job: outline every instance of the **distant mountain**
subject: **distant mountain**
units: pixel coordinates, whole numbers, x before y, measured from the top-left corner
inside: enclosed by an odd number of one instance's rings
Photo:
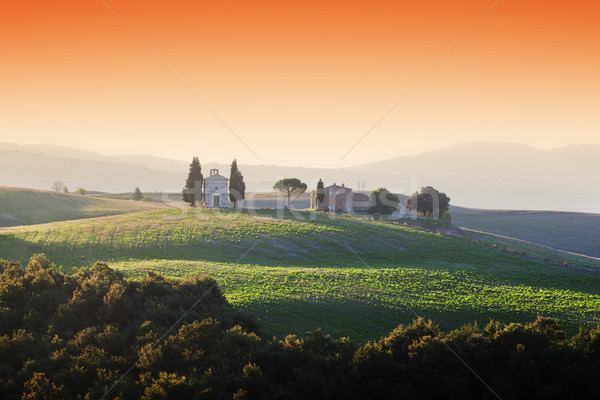
[[[177,160],[141,154],[126,154],[122,155],[118,155],[110,156],[111,160],[145,167],[151,169],[180,174],[189,169],[189,163],[192,161],[186,162],[181,160]]]
[[[401,157],[351,168],[352,171],[382,175],[406,175],[428,177],[490,178],[503,177],[530,179],[556,185],[571,185],[596,186],[600,185],[600,176],[594,172],[600,169],[600,145],[573,145],[551,150],[542,150],[521,144],[507,143],[473,142],[458,145],[436,151],[428,152],[412,156]]]
[[[600,212],[600,145],[574,145],[551,150],[542,150],[520,144],[473,142],[438,150],[347,168],[334,169],[290,167],[271,165],[240,165],[248,191],[271,191],[274,181],[284,177],[298,177],[313,188],[321,177],[326,185],[337,183],[356,188],[358,181],[365,182],[368,189],[385,187],[394,192],[409,194],[429,184],[450,195],[453,204],[469,207],[495,209],[525,209]],[[0,143],[0,185],[48,189],[54,180],[62,180],[71,189],[82,187],[91,190],[114,192],[132,191],[137,185],[144,191],[180,191],[188,172],[188,162],[147,155],[121,155],[109,156],[94,152],[58,146],[40,145],[21,146],[8,143]],[[221,175],[229,176],[229,163],[203,163],[202,168],[206,175],[211,168],[219,168]]]
[[[475,142],[462,144],[439,150],[357,166],[349,169],[357,173],[387,176],[391,180],[419,182],[416,186],[431,185],[449,194],[454,204],[471,207],[505,209],[533,209],[600,212],[600,175],[595,172],[600,170],[600,145],[573,145],[551,150],[542,150],[520,144],[503,143]]]
[[[101,154],[96,152],[63,146],[51,145],[19,145],[11,143],[0,142],[0,152],[11,151],[16,151],[36,154],[49,155],[60,158],[69,158],[93,161],[116,161],[113,157]]]
[[[108,161],[88,160],[56,156],[17,150],[0,150],[0,185],[4,186],[33,188],[38,189],[49,189],[53,181],[62,180],[70,190],[74,190],[80,187],[90,190],[113,192],[132,191],[137,185],[145,191],[168,190],[180,190],[186,175],[185,171],[180,174],[155,170],[131,164]]]

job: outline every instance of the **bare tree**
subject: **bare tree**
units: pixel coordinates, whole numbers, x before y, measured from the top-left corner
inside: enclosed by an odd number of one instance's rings
[[[357,183],[357,190],[358,192],[362,192],[365,191],[366,185],[366,181],[364,180],[358,180]]]
[[[63,192],[66,186],[65,185],[62,181],[56,181],[54,182],[53,182],[51,187],[53,191],[59,192]]]

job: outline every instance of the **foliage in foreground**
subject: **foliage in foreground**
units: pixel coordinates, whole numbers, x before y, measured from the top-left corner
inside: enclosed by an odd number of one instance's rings
[[[100,398],[116,383],[106,398],[178,399],[199,398],[213,399],[336,398],[495,398],[491,389],[502,398],[593,398],[600,388],[597,378],[600,368],[600,328],[586,329],[568,340],[555,320],[542,317],[529,324],[504,324],[492,321],[484,327],[468,325],[448,333],[441,332],[436,324],[420,319],[398,327],[386,337],[359,347],[345,339],[336,340],[318,331],[303,338],[294,335],[266,340],[251,319],[235,313],[227,303],[213,280],[205,276],[173,281],[153,273],[140,280],[124,280],[120,273],[101,263],[66,275],[43,255],[34,255],[25,270],[19,264],[0,261],[0,391],[6,399]],[[125,371],[137,362],[136,366],[119,382]],[[183,316],[172,331],[167,330]]]

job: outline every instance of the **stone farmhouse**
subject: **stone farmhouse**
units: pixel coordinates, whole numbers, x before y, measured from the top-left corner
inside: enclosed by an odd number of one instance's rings
[[[228,178],[219,175],[219,169],[210,169],[210,175],[204,179],[204,207],[219,208],[228,207]]]
[[[353,192],[352,188],[345,187],[344,183],[340,186],[334,184],[324,188],[324,200],[320,205],[320,209],[327,209],[331,211],[352,212],[366,212],[370,208],[371,202],[370,196],[362,193]]]

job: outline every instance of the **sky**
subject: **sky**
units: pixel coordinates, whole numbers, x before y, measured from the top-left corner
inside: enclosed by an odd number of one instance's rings
[[[186,160],[198,155],[202,162],[227,162],[236,157],[240,163],[330,167],[351,166],[440,148],[468,141],[509,141],[545,148],[587,143],[600,144],[600,23],[600,1],[547,0],[333,1],[322,0],[226,1],[21,0],[0,2],[0,141],[24,144],[52,144],[76,147],[108,154],[141,153]]]

